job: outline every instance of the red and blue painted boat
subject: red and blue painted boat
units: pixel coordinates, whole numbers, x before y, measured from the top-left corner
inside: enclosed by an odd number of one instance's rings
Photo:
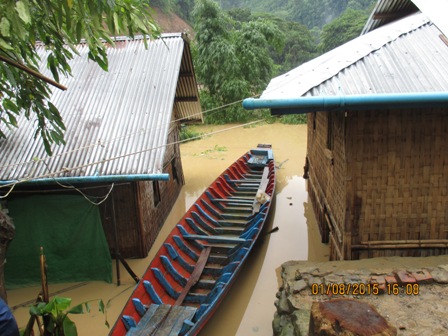
[[[196,335],[211,317],[230,288],[259,235],[268,216],[275,187],[275,167],[271,145],[258,145],[236,161],[221,174],[203,193],[182,218],[169,235],[134,290],[111,331],[109,336],[140,335]]]

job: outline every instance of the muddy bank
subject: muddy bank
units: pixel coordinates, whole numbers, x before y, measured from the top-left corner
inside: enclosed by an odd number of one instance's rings
[[[282,283],[277,294],[276,309],[273,324],[274,335],[308,335],[311,304],[316,301],[326,301],[336,298],[353,298],[370,304],[393,326],[397,329],[397,335],[409,336],[414,335],[448,335],[448,303],[445,299],[448,295],[448,256],[421,258],[404,258],[398,257],[369,259],[357,261],[340,261],[317,263],[302,261],[290,261],[283,264],[281,273]],[[392,279],[388,276],[392,276],[397,280],[395,285]],[[383,281],[385,287],[380,287]]]

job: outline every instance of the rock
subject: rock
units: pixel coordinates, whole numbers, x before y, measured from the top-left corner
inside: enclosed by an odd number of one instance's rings
[[[289,314],[294,311],[294,307],[292,307],[288,300],[286,293],[283,291],[280,296],[279,300],[276,301],[277,312],[281,315],[284,314]]]
[[[309,274],[317,272],[319,272],[319,268],[314,266],[310,266],[306,267],[305,266],[300,268],[300,273],[303,274]]]
[[[281,331],[282,327],[281,322],[281,316],[276,312],[275,311],[274,316],[272,323],[273,333],[274,335],[278,335]]]
[[[311,312],[309,327],[309,335],[319,335],[334,336],[338,335],[351,336],[361,335],[368,336],[390,336],[397,335],[397,331],[395,327],[391,326],[370,304],[353,299],[339,299],[323,302],[313,302]]]
[[[433,270],[431,273],[432,279],[438,283],[448,284],[448,265],[441,265]]]
[[[291,313],[291,317],[293,324],[295,332],[295,335],[300,336],[308,336],[309,331],[308,328],[309,328],[310,312],[309,310],[299,309],[292,314]]]
[[[339,284],[343,283],[343,277],[339,275],[333,274],[329,274],[324,277],[324,280],[325,284]]]
[[[290,261],[283,264],[282,265],[282,278],[287,280],[288,281],[295,280],[296,276],[296,272],[298,267],[297,264],[297,262]]]
[[[272,325],[273,329],[273,335],[276,336],[297,336],[294,332],[294,326],[289,316],[285,315],[280,315],[276,313],[275,312],[273,323]]]
[[[298,309],[302,309],[304,306],[303,300],[301,296],[300,298],[300,295],[289,295],[288,298],[288,302],[290,306],[296,310]]]
[[[303,290],[304,289],[308,287],[308,286],[305,280],[301,279],[301,280],[294,282],[293,287],[292,285],[291,290],[292,294],[296,294]]]
[[[313,284],[320,285],[324,283],[320,277],[314,277],[311,275],[306,274],[308,275],[304,276],[304,279],[310,288]]]

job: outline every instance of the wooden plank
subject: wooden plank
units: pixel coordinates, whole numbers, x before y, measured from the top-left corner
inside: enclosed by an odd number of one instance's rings
[[[160,305],[156,304],[151,304],[153,305],[150,305],[145,314],[139,322],[137,326],[132,328],[127,332],[126,336],[136,336],[141,335],[141,331],[143,327],[144,328],[149,324],[152,317],[157,311]]]
[[[251,204],[252,200],[253,199],[243,199],[229,198],[225,199],[219,198],[212,198],[211,201],[220,202],[232,203],[239,204],[245,204],[243,205]]]
[[[266,190],[269,180],[268,177],[269,171],[269,167],[264,167],[263,173],[259,188],[257,189],[264,191]]]
[[[213,236],[194,235],[190,234],[189,235],[185,235],[184,238],[190,240],[202,240],[213,243],[219,243],[236,244],[245,242],[247,240],[236,237]]]
[[[183,301],[190,290],[192,286],[194,286],[198,281],[199,280],[202,273],[211,251],[211,247],[207,246],[202,250],[198,260],[193,271],[190,276],[187,282],[187,283],[180,294],[175,303],[175,305],[180,305]]]
[[[152,304],[143,318],[141,319],[139,324],[135,328],[131,328],[125,336],[146,336],[150,335],[165,336],[178,335],[182,327],[183,321],[186,319],[192,319],[197,309],[193,307],[185,306],[173,306],[164,304],[160,305]]]
[[[258,189],[257,194],[261,192],[262,193],[264,193],[267,187],[269,180],[268,176],[269,174],[269,167],[264,167],[263,173],[259,188]],[[260,209],[261,203],[255,198],[252,208],[252,214],[254,214],[260,211]]]
[[[183,323],[185,319],[191,320],[196,312],[196,308],[185,306],[172,306],[168,317],[162,325],[158,329],[153,335],[162,336],[178,336],[179,333],[182,327]]]

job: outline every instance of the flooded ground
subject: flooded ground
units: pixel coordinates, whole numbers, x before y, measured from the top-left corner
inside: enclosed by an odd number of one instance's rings
[[[307,260],[319,262],[328,260],[328,246],[320,243],[320,238],[308,198],[305,181],[302,177],[306,150],[306,125],[286,125],[277,124],[257,124],[250,127],[236,128],[181,145],[182,161],[186,183],[174,207],[147,258],[127,261],[137,275],[142,274],[172,228],[202,192],[222,171],[243,154],[259,143],[268,143],[272,144],[277,167],[276,197],[269,221],[264,232],[277,226],[279,230],[269,235],[263,235],[249,257],[230,292],[200,335],[226,336],[233,335],[272,335],[272,328],[271,324],[275,310],[274,301],[280,279],[278,275],[280,265],[287,260]],[[121,266],[121,286],[117,286],[114,272],[114,283],[93,282],[50,285],[50,292],[73,299],[73,304],[100,298],[105,302],[109,302],[107,319],[112,326],[136,284]],[[39,287],[8,291],[9,305],[14,308],[14,314],[21,328],[25,326],[29,316],[27,305],[33,301],[39,292]],[[109,330],[104,324],[105,316],[97,311],[97,303],[92,301],[92,310],[90,314],[72,316],[78,328],[79,335],[107,335]],[[207,126],[195,127],[199,133],[208,133],[229,128],[230,126]]]

